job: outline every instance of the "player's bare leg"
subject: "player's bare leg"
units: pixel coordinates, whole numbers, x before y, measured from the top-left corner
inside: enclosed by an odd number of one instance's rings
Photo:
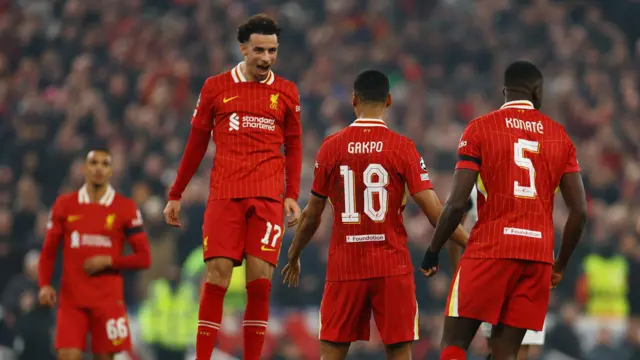
[[[385,346],[386,356],[387,360],[411,360],[411,348],[412,342],[404,342],[400,343],[392,344]]]
[[[247,302],[244,316],[243,327],[244,341],[243,350],[243,359],[248,360],[258,360],[262,351],[267,328],[269,313],[269,301],[272,275],[275,267],[271,264],[259,258],[247,254],[245,259],[246,263],[246,274]]]
[[[339,343],[322,340],[321,343],[321,360],[342,360],[346,359],[350,345],[352,343]]]
[[[528,345],[522,345],[519,350],[517,360],[528,360],[529,350],[530,346]]]
[[[67,349],[59,349],[58,352],[58,360],[82,360],[83,356],[83,351],[79,349],[69,348]]]
[[[115,356],[115,354],[93,354],[93,360],[113,360]]]
[[[440,360],[461,360],[466,359],[466,350],[468,349],[476,334],[478,329],[482,322],[479,320],[460,317],[445,317],[443,335],[441,346],[442,350]]]
[[[528,360],[529,356],[529,351],[530,345],[522,345],[519,350],[517,360]],[[489,348],[490,352],[486,359],[487,360],[493,360],[491,353],[491,349],[489,345]]]
[[[196,360],[209,360],[213,351],[215,345],[217,333],[220,328],[222,317],[224,297],[228,288],[233,270],[234,262],[230,259],[221,257],[217,257],[206,260],[206,272],[205,284],[200,302],[196,343]]]
[[[521,345],[527,330],[525,329],[517,328],[502,324],[498,324],[492,327],[490,342],[493,360],[518,360]]]

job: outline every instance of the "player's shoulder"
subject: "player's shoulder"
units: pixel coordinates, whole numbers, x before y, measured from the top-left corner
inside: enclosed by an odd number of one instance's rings
[[[232,73],[233,69],[231,70],[225,71],[215,75],[209,76],[204,82],[203,87],[203,91],[214,92],[217,90],[222,90],[225,88],[232,86],[235,82],[234,82]]]
[[[123,194],[116,192],[114,197],[113,204],[115,206],[119,209],[123,211],[126,211],[137,210],[137,205],[134,200],[128,197]]]
[[[54,207],[61,209],[67,206],[80,203],[79,202],[80,190],[75,190],[77,191],[63,193],[57,197],[54,203]]]
[[[272,72],[273,82],[270,86],[272,86],[279,91],[283,93],[287,96],[295,100],[299,100],[299,94],[297,86],[294,82],[276,74]]]

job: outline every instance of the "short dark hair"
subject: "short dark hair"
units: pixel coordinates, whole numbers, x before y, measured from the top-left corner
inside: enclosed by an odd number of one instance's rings
[[[387,100],[390,90],[390,86],[388,77],[380,71],[374,70],[366,70],[357,76],[354,82],[354,92],[360,101],[367,102],[384,102]]]
[[[509,88],[519,87],[530,89],[539,83],[543,81],[543,76],[540,70],[532,63],[528,61],[517,61],[510,64],[506,69],[504,73],[504,87]]]
[[[112,155],[110,150],[105,147],[101,147],[95,146],[97,147],[91,147],[87,150],[87,154],[91,153],[92,152],[100,152],[105,153],[110,156]]]
[[[251,17],[244,23],[238,27],[237,36],[237,40],[241,43],[247,42],[252,34],[275,35],[279,37],[281,29],[273,18],[265,14],[258,14]]]

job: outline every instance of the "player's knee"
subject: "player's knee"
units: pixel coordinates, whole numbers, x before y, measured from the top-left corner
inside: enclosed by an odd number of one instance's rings
[[[402,343],[389,344],[385,346],[386,354],[388,360],[411,360],[411,342],[400,342]]]
[[[114,358],[114,354],[94,354],[93,356],[93,360],[113,360]]]
[[[228,288],[233,270],[233,260],[226,258],[213,258],[207,260],[206,263],[207,272],[205,281],[208,283],[220,286],[226,288]]]
[[[259,279],[266,279],[271,281],[273,273],[274,267],[273,265],[259,258],[247,254],[246,261],[246,279],[247,283]]]

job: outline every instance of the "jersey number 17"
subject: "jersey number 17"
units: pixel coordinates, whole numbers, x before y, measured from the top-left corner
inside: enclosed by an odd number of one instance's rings
[[[389,182],[389,173],[382,165],[373,163],[368,165],[362,175],[365,187],[363,201],[363,209],[365,214],[374,222],[384,222],[388,207],[388,192],[386,188]],[[340,174],[343,178],[344,188],[344,211],[341,215],[343,224],[355,224],[359,223],[361,214],[356,211],[355,178],[355,172],[346,165],[340,166]],[[379,209],[374,209],[374,196],[378,197]]]

